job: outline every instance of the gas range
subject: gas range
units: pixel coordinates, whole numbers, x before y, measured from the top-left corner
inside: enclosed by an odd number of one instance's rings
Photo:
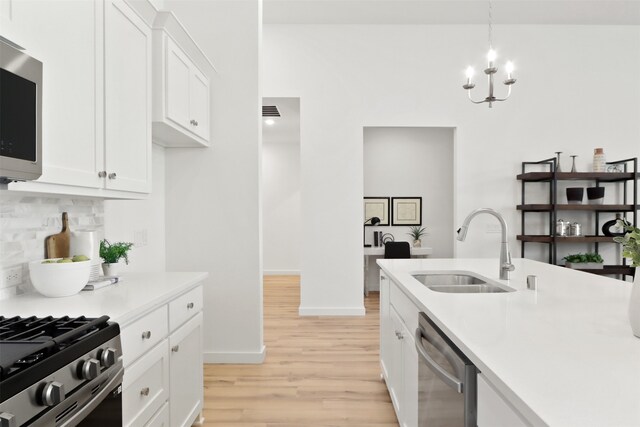
[[[83,424],[100,404],[111,395],[120,398],[123,369],[119,326],[106,316],[98,318],[73,317],[15,317],[7,318],[0,316],[0,427],[45,426],[74,426]],[[109,423],[104,425],[119,425],[116,421],[121,419],[121,414],[112,414],[115,424]]]

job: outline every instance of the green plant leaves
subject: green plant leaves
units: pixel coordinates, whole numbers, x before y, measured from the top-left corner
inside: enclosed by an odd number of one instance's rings
[[[568,262],[575,263],[603,263],[603,258],[599,254],[595,253],[587,253],[583,254],[579,253],[577,254],[566,255],[563,259]]]
[[[622,245],[623,251],[622,253],[623,257],[631,259],[632,265],[636,267],[640,266],[640,229],[632,225],[625,221],[619,220],[618,225],[623,227],[627,232],[624,236],[618,237],[614,237],[614,241]]]
[[[125,261],[127,265],[129,261],[128,258],[128,251],[133,247],[133,243],[123,242],[117,242],[112,244],[107,240],[105,239],[100,242],[100,247],[99,254],[101,258],[103,258],[105,263],[117,263],[122,257]]]

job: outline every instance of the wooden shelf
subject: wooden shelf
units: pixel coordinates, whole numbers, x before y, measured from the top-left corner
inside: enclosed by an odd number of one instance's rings
[[[551,243],[555,241],[557,243],[613,243],[613,237],[605,236],[595,236],[567,237],[543,235],[518,235],[517,240],[525,242]]]
[[[619,265],[605,265],[603,269],[585,269],[575,270],[594,274],[603,275],[626,275],[633,276],[635,269],[634,267]]]
[[[517,209],[522,211],[531,212],[549,212],[554,210],[563,211],[583,211],[616,212],[633,212],[635,206],[627,204],[604,204],[600,205],[592,204],[559,204],[555,205],[549,204],[526,204],[524,205],[518,205]]]
[[[626,172],[577,172],[573,173],[569,172],[560,172],[556,174],[556,179],[560,181],[575,180],[598,180],[602,182],[615,182],[626,181],[636,179],[640,179],[640,173]],[[551,172],[529,172],[517,175],[517,179],[520,180],[530,182],[536,182],[549,181],[553,180],[554,174]]]

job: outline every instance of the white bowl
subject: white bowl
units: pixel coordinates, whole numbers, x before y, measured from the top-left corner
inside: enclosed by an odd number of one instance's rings
[[[65,263],[49,263],[43,264],[43,260],[29,262],[29,273],[31,281],[36,290],[43,295],[49,297],[62,297],[74,295],[81,291],[88,281],[91,270],[91,260]]]

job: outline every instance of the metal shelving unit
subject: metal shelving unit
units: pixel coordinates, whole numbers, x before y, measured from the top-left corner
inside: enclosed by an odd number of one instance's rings
[[[594,244],[596,253],[599,253],[599,244],[614,243],[613,238],[600,234],[600,213],[623,213],[625,218],[635,225],[638,225],[638,181],[640,177],[637,157],[610,162],[606,165],[622,165],[622,172],[557,172],[557,158],[550,158],[534,162],[522,162],[522,173],[516,176],[521,182],[521,204],[516,207],[521,213],[521,234],[516,237],[521,243],[522,257],[525,257],[525,248],[527,243],[548,244],[548,263],[557,264],[557,245],[563,243],[586,243]],[[621,204],[586,205],[564,204],[558,203],[558,193],[557,189],[559,181],[594,181],[597,188],[605,183],[618,183],[623,186],[622,191],[623,199]],[[595,213],[595,229],[593,234],[579,237],[560,237],[555,235],[555,226],[558,216],[558,211],[586,211]],[[548,203],[538,204],[526,204],[526,187],[527,183],[549,183]],[[526,234],[526,217],[528,213],[542,213],[548,215],[549,227],[548,234]],[[606,266],[601,270],[584,270],[595,274],[634,275],[634,268],[627,265],[624,258],[621,265]],[[548,168],[547,171],[527,172],[532,166]]]

